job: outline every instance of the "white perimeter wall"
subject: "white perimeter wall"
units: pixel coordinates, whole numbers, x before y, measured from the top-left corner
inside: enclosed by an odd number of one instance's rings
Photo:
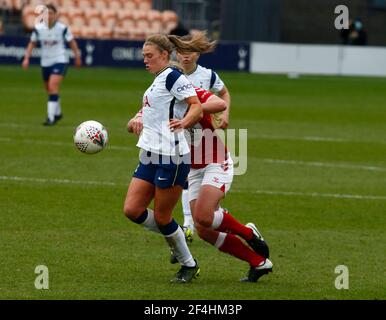
[[[311,74],[334,75],[376,76],[382,76],[386,77],[386,47],[363,47],[349,46],[327,45],[309,45],[287,44],[251,43],[250,67],[250,71],[257,73],[290,73]]]

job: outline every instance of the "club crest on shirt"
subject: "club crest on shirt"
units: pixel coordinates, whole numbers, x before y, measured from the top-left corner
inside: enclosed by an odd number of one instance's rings
[[[145,96],[143,102],[143,107],[147,107],[145,106],[151,107],[151,106],[148,100],[147,96]]]

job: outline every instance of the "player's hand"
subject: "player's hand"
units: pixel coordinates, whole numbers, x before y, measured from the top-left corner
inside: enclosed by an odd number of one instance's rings
[[[136,117],[130,120],[128,124],[128,131],[133,133],[139,136],[143,129],[143,125],[142,118],[141,116],[136,116]]]
[[[23,69],[27,70],[29,66],[29,60],[28,58],[24,58],[22,64]]]
[[[183,122],[183,120],[179,119],[171,119],[169,122],[169,127],[171,131],[176,133],[184,129],[185,128]]]
[[[79,69],[82,65],[82,61],[80,56],[76,56],[75,59],[75,67]]]
[[[224,129],[226,129],[229,125],[229,116],[227,114],[223,113],[220,117],[220,119],[219,128]]]

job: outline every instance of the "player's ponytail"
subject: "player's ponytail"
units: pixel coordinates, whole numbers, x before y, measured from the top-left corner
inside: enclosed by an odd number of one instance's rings
[[[205,31],[201,31],[189,36],[180,37],[173,35],[169,35],[167,36],[169,40],[174,46],[177,52],[189,52],[208,53],[214,51],[216,44],[215,40],[210,42]]]

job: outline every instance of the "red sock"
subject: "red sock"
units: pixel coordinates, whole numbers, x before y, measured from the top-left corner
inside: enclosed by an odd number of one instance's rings
[[[247,262],[253,267],[257,267],[257,266],[266,259],[264,257],[260,256],[249,248],[236,236],[231,234],[227,234],[222,245],[219,249],[221,251],[227,253]]]
[[[228,233],[232,233],[238,235],[244,239],[247,240],[251,240],[253,236],[253,232],[252,229],[247,227],[239,222],[230,214],[224,211],[223,212],[223,219],[220,226],[216,229],[218,231]]]

